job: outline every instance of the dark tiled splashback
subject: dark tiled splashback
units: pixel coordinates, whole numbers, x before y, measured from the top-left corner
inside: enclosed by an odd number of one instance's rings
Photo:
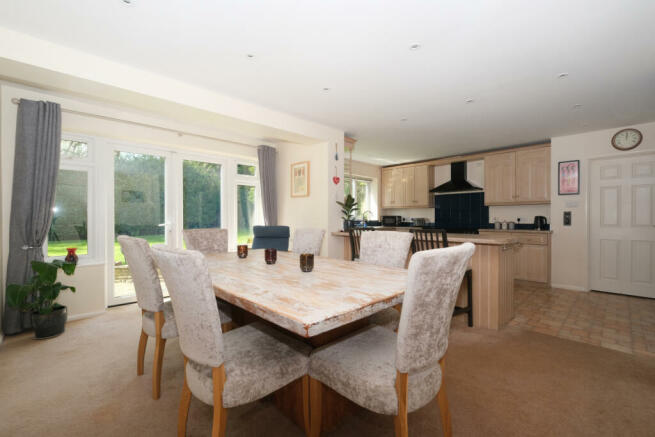
[[[484,192],[477,192],[475,193],[437,195],[435,197],[435,222],[439,227],[448,228],[467,228],[476,229],[489,227],[489,208],[484,205]]]

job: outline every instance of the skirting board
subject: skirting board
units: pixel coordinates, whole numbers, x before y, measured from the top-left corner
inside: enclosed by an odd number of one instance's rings
[[[79,314],[68,317],[67,321],[73,321],[88,318],[93,317],[104,314],[107,310],[102,310],[104,311],[101,311],[86,313]]]
[[[587,292],[591,290],[584,287],[564,284],[559,284],[551,283],[551,288],[568,289],[566,290],[583,291]]]

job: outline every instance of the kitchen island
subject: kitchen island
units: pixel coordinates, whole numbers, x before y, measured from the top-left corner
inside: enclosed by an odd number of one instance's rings
[[[476,245],[476,250],[471,260],[471,265],[473,277],[473,323],[474,327],[499,330],[514,318],[514,277],[515,255],[514,246],[518,244],[518,240],[501,236],[483,236],[472,234],[453,234],[448,234],[448,241],[450,246],[471,242]],[[351,259],[349,235],[347,232],[333,232],[332,236],[344,237],[344,259]],[[466,307],[467,301],[466,284],[463,284],[458,297],[457,306]]]

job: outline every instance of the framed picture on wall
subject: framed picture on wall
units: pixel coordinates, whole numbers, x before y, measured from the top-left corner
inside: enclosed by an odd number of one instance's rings
[[[558,195],[575,195],[579,194],[580,180],[580,169],[579,171],[580,164],[579,160],[573,160],[569,161],[562,161],[558,163]]]
[[[309,161],[300,162],[291,164],[291,197],[305,197],[309,196],[310,190],[310,178],[309,180],[310,165]]]

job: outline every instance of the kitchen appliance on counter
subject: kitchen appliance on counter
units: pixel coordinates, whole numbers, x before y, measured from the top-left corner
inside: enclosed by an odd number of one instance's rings
[[[544,216],[535,216],[534,221],[534,229],[539,230],[548,230],[549,228],[546,217]]]
[[[423,226],[427,223],[427,219],[425,218],[412,218],[411,221],[414,226]]]
[[[402,222],[402,217],[400,216],[382,216],[381,218],[382,226],[399,226]]]

